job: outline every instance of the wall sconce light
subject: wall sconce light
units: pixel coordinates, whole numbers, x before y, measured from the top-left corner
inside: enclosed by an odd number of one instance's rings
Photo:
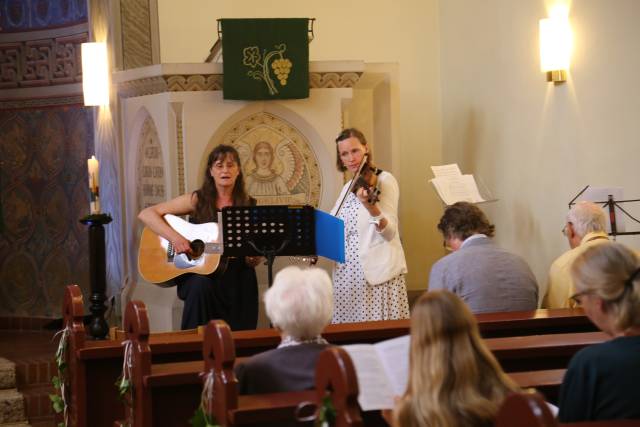
[[[572,46],[572,33],[568,17],[569,11],[567,5],[556,5],[551,11],[549,18],[540,20],[539,26],[540,46],[541,71],[547,73],[547,81],[557,83],[565,82],[570,63],[570,58]]]
[[[109,80],[108,71],[107,48],[106,43],[98,42],[82,43],[81,51],[82,63],[83,84],[84,104],[87,106],[101,106],[109,104]]]

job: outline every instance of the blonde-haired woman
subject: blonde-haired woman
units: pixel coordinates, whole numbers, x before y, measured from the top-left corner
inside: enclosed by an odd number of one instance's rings
[[[502,370],[497,361],[482,341],[475,317],[461,299],[449,291],[434,291],[423,294],[414,305],[411,318],[410,373],[406,392],[398,401],[393,413],[386,413],[385,418],[393,426],[401,427],[412,426],[452,427],[461,426],[490,426],[502,402],[507,395],[518,388]]]
[[[611,243],[590,247],[575,260],[571,270],[576,292],[571,298],[584,308],[586,314],[602,331],[611,336],[612,340],[583,349],[572,358],[561,388],[559,400],[559,418],[561,422],[568,422],[588,420],[640,419],[640,344],[640,257],[630,249],[621,244]]]

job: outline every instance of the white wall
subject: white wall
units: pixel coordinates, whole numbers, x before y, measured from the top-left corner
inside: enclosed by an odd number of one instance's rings
[[[398,87],[400,103],[399,132],[397,139],[399,161],[394,161],[394,174],[399,178],[401,189],[401,203],[400,218],[405,249],[408,255],[410,288],[425,288],[430,264],[441,255],[441,238],[436,234],[435,225],[441,213],[440,204],[426,182],[428,165],[439,163],[441,158],[440,139],[440,111],[438,17],[437,0],[401,0],[394,2],[379,0],[326,1],[320,2],[285,0],[277,2],[258,0],[181,0],[158,0],[159,6],[161,62],[202,62],[217,37],[217,19],[244,17],[316,17],[314,41],[310,44],[310,57],[311,61],[332,60],[363,60],[368,63],[398,63]]]
[[[575,0],[569,13],[574,33],[574,53],[567,83],[556,86],[545,81],[545,77],[539,70],[538,41],[538,20],[547,16],[544,2],[539,0],[447,0],[440,2],[442,117],[443,158],[448,162],[459,162],[463,171],[479,175],[500,200],[485,207],[497,227],[498,242],[526,257],[539,280],[546,281],[548,266],[568,246],[560,233],[569,200],[587,184],[624,187],[627,198],[640,198],[640,170],[638,166],[640,139],[640,50],[637,42],[640,38],[640,2],[636,0]],[[640,248],[638,238],[622,236],[618,240]],[[638,224],[628,223],[629,227],[639,229]]]

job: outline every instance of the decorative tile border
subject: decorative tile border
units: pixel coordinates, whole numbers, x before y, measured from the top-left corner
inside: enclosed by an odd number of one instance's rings
[[[80,45],[88,40],[88,33],[83,33],[39,40],[31,40],[18,42],[0,43],[0,89],[37,87],[69,84],[82,81],[82,76],[80,54]]]
[[[223,78],[223,74],[195,74],[193,75],[165,75],[134,80],[121,83],[118,86],[118,93],[120,97],[125,98],[141,96],[169,92],[200,91],[217,91],[222,90]],[[323,73],[312,72],[310,75],[310,88],[315,89],[338,88],[351,88],[355,86],[363,72],[321,72]]]
[[[25,99],[0,100],[0,110],[27,109],[36,109],[44,107],[52,107],[74,105],[83,105],[84,101],[82,93],[79,95],[75,95],[56,97]]]
[[[178,184],[178,190],[179,194],[185,194],[185,173],[183,132],[182,109],[182,103],[171,103],[175,115],[176,133],[177,164]]]

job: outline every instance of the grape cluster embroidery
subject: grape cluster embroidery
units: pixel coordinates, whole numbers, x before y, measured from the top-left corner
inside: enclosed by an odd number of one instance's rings
[[[264,81],[271,96],[279,93],[276,83],[270,74],[273,73],[281,87],[285,87],[293,65],[290,59],[284,57],[284,53],[287,48],[286,44],[282,43],[274,46],[274,50],[267,52],[265,48],[261,53],[257,46],[244,47],[243,52],[243,65],[253,69],[248,71],[247,75],[255,79]],[[269,68],[270,63],[271,71]]]

